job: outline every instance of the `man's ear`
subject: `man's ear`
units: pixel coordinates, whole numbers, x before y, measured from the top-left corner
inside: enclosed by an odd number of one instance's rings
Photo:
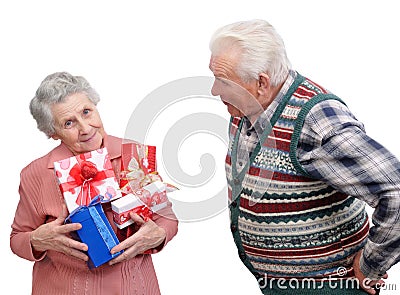
[[[261,73],[259,74],[258,87],[258,94],[264,96],[268,94],[270,90],[271,85],[269,76],[265,73]]]

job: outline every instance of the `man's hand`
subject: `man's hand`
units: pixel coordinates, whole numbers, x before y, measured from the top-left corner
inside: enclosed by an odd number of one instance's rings
[[[63,205],[62,213],[56,220],[42,225],[33,231],[32,230],[30,239],[33,251],[37,254],[49,250],[54,250],[79,259],[86,261],[88,260],[88,256],[80,251],[87,251],[88,249],[87,245],[72,239],[69,235],[70,232],[78,230],[82,227],[79,223],[64,224],[64,220],[68,215],[67,207]]]
[[[381,279],[377,280],[372,280],[364,276],[360,269],[360,260],[362,253],[363,250],[360,250],[356,255],[354,259],[353,266],[354,271],[355,275],[358,280],[361,287],[364,290],[369,294],[374,295],[376,294],[376,291],[374,290],[374,286],[380,287],[384,285],[385,283],[383,279],[387,279],[388,277],[387,273],[385,273],[383,277]]]
[[[164,229],[158,226],[155,222],[151,220],[145,221],[138,215],[136,213],[130,212],[130,216],[133,221],[140,227],[138,231],[134,234],[113,248],[110,252],[113,254],[122,250],[125,251],[120,255],[109,262],[110,265],[131,259],[139,254],[143,254],[147,250],[155,248],[164,242],[166,237],[166,233]]]

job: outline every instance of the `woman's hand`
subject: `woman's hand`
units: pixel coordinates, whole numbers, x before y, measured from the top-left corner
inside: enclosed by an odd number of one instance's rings
[[[138,231],[134,234],[113,248],[110,252],[113,254],[122,250],[125,251],[120,255],[109,262],[110,265],[121,262],[125,260],[129,260],[139,254],[143,254],[147,250],[155,248],[163,243],[166,237],[166,233],[164,229],[160,227],[152,220],[144,221],[140,216],[135,213],[130,212],[130,216],[133,221],[140,227]]]
[[[78,230],[82,227],[79,223],[64,224],[64,220],[68,215],[67,207],[63,204],[62,214],[54,221],[39,226],[38,228],[31,232],[31,237],[30,239],[33,250],[35,254],[50,250],[58,251],[70,256],[86,261],[88,260],[88,256],[80,251],[87,251],[88,249],[87,245],[72,239],[69,235],[70,232]]]
[[[369,294],[374,295],[377,293],[374,289],[375,286],[378,290],[381,287],[383,287],[385,283],[384,279],[388,278],[387,272],[381,279],[377,280],[372,280],[368,278],[361,272],[360,267],[360,259],[362,254],[362,250],[358,251],[354,259],[353,266],[355,276],[358,280],[361,288]]]

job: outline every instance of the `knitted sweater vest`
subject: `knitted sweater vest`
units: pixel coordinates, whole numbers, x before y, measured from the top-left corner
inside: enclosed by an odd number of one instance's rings
[[[230,126],[230,142],[226,159],[226,169],[230,204],[231,230],[239,252],[239,257],[259,281],[268,278],[310,278],[326,280],[337,277],[350,277],[354,275],[351,265],[355,254],[364,244],[369,230],[368,219],[364,207],[364,202],[340,192],[323,182],[308,175],[296,158],[296,149],[306,114],[318,102],[328,99],[339,99],[318,85],[298,74],[296,78],[271,119],[271,127],[266,129],[250,158],[248,165],[241,172],[236,169],[238,141],[242,123],[241,118],[232,118]]]

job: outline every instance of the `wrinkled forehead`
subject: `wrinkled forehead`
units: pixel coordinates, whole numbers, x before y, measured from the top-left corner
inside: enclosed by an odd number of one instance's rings
[[[227,53],[219,55],[212,55],[210,59],[209,67],[210,69],[216,77],[222,77],[226,78],[234,76],[236,72],[238,63],[238,55],[227,52]]]

